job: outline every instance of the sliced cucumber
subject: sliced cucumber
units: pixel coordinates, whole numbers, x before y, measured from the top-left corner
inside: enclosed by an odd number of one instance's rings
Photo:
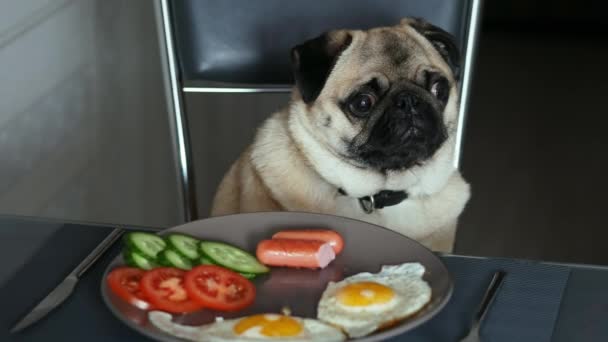
[[[198,259],[200,255],[199,251],[199,247],[200,241],[196,239],[186,235],[178,234],[171,234],[166,237],[166,240],[168,247],[174,250],[183,256],[189,259],[193,260]]]
[[[164,240],[158,236],[154,234],[142,232],[133,232],[125,235],[124,240],[125,243],[129,248],[131,250],[138,253],[142,256],[152,259],[156,258],[157,254],[161,251],[166,248],[166,244]]]
[[[198,259],[198,264],[201,265],[215,265],[215,263],[209,258],[203,255]]]
[[[165,266],[174,267],[186,270],[189,270],[193,267],[192,262],[175,251],[170,249],[167,249],[159,253],[158,260],[160,264]]]
[[[203,255],[196,261],[198,261],[198,265],[217,265],[211,259]],[[258,275],[253,273],[248,273],[236,272],[248,279],[252,279],[256,277]]]
[[[145,257],[139,254],[138,252],[127,249],[123,250],[123,258],[126,264],[132,267],[141,268],[139,269],[149,270],[159,266],[155,261]]]
[[[254,256],[238,248],[224,243],[218,242],[205,241],[200,244],[201,252],[213,262],[219,265],[241,273],[245,273],[260,274],[269,272],[269,268],[260,263]]]

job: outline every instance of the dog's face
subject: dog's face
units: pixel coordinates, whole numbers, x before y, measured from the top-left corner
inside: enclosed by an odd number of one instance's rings
[[[378,170],[382,172],[403,170],[422,164],[434,154],[448,138],[452,124],[456,119],[459,52],[451,36],[444,31],[419,19],[403,19],[399,25],[362,31],[344,30],[332,31],[295,47],[292,51],[292,63],[297,88],[296,101],[303,101],[305,114],[311,133],[334,154],[357,167]]]

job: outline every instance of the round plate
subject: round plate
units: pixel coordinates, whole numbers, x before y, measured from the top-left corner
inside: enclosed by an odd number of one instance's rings
[[[362,272],[376,273],[384,266],[409,262],[419,262],[426,267],[424,278],[432,287],[432,299],[419,313],[388,329],[356,340],[359,341],[377,341],[401,334],[428,320],[440,311],[450,298],[452,291],[452,282],[446,267],[437,256],[417,242],[390,230],[364,222],[336,216],[289,212],[272,213],[251,213],[216,217],[192,222],[163,231],[161,235],[178,232],[191,235],[201,239],[224,241],[254,253],[258,242],[269,238],[279,230],[303,228],[319,228],[335,230],[341,234],[345,242],[345,248],[330,265],[322,270],[315,270],[284,268],[273,268],[268,275],[260,276],[253,280],[257,292],[254,305],[244,310],[233,313],[205,310],[184,315],[174,315],[174,321],[186,325],[200,325],[213,322],[216,316],[234,318],[256,313],[281,312],[282,308],[289,307],[293,316],[316,318],[317,304],[329,281],[338,281],[346,277]],[[106,269],[101,286],[103,299],[114,314],[130,327],[151,338],[162,341],[176,341],[181,340],[157,329],[148,322],[146,312],[124,302],[110,291],[105,280],[109,271],[123,264],[122,256],[118,256]]]

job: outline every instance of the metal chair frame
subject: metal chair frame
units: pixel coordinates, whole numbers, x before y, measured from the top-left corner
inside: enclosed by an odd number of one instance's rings
[[[292,85],[275,85],[241,84],[200,81],[189,81],[183,82],[180,76],[172,22],[170,12],[170,0],[156,0],[155,5],[155,10],[163,76],[171,133],[174,147],[180,195],[184,218],[186,222],[198,219],[198,213],[192,152],[187,114],[185,109],[184,98],[184,93],[285,93],[291,91]],[[454,155],[454,167],[459,169],[462,156],[462,147],[464,136],[465,121],[469,103],[471,84],[482,11],[483,0],[468,0],[467,5],[467,12],[466,39],[462,48],[463,52],[463,69],[461,85],[461,100],[460,104]]]

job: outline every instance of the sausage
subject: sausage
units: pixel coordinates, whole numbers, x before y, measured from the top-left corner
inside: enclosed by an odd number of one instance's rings
[[[344,243],[343,239],[340,234],[336,232],[331,230],[315,229],[303,229],[301,230],[287,230],[278,232],[274,234],[272,238],[275,239],[279,238],[284,239],[318,240],[330,243],[330,244],[334,250],[336,255],[340,253],[344,247]]]
[[[325,268],[335,257],[335,252],[329,243],[317,240],[276,239],[262,240],[257,246],[256,255],[259,260],[263,263],[270,266],[280,266],[309,268]]]

